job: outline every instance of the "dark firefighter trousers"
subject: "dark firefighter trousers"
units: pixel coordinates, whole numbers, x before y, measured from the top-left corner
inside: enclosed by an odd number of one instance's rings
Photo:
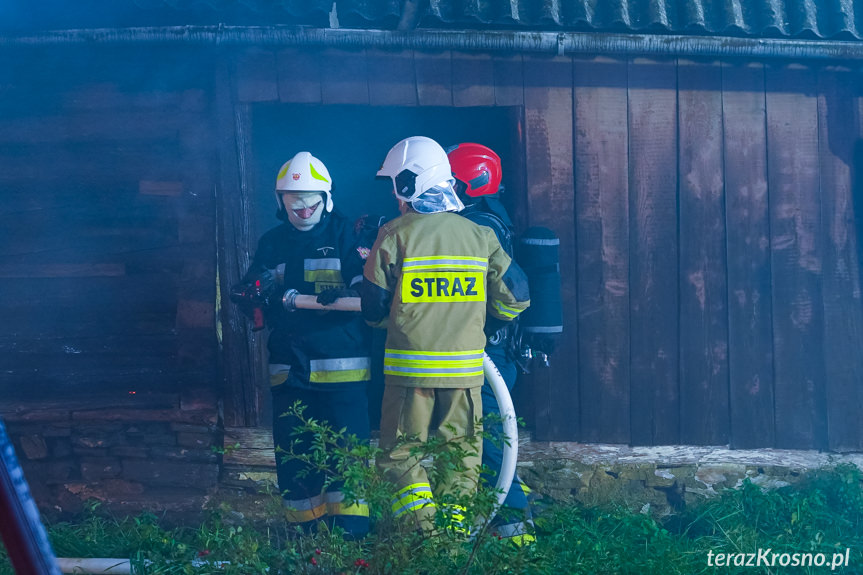
[[[482,463],[492,472],[483,474],[482,478],[487,487],[495,487],[502,465],[503,431],[499,405],[489,382],[486,380],[482,387],[482,409],[485,430],[493,437],[486,437],[483,442]],[[516,473],[506,498],[493,521],[493,530],[504,538],[513,538],[520,543],[523,536],[532,530],[532,515],[527,497],[529,490]],[[500,346],[487,346],[485,350],[498,369],[507,387],[511,392],[517,377],[517,365],[506,356],[505,345]],[[517,442],[517,438],[509,438],[510,442]],[[494,421],[486,419],[491,415]]]
[[[292,444],[294,453],[310,455],[313,437],[309,432],[297,433],[301,421],[293,415],[284,415],[297,400],[307,407],[302,415],[305,420],[313,419],[337,431],[346,427],[346,435],[355,435],[359,440],[368,441],[370,436],[367,393],[364,385],[347,384],[343,391],[322,391],[289,387],[283,384],[272,388],[274,421],[273,428],[278,484],[288,522],[298,525],[306,532],[314,531],[319,522],[344,529],[349,538],[365,537],[369,529],[368,506],[364,501],[352,502],[345,499],[341,490],[342,482],[335,482],[324,489],[326,473],[289,456]]]

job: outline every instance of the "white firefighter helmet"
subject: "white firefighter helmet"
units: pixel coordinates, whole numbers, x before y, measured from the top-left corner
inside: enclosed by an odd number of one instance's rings
[[[281,167],[278,173],[275,192],[278,208],[281,212],[284,208],[280,194],[288,192],[315,192],[322,193],[325,197],[325,208],[328,213],[333,211],[333,203],[331,194],[332,182],[330,175],[325,165],[306,150],[298,153]]]
[[[414,136],[402,140],[391,148],[377,174],[378,176],[389,177],[393,182],[395,194],[401,200],[412,203],[423,194],[435,187],[451,187],[454,181],[446,152],[438,143],[428,137]]]

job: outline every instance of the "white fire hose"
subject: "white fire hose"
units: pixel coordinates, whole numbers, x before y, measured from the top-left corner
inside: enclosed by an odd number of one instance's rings
[[[489,517],[481,519],[480,524],[491,521],[508,494],[516,469],[518,441],[516,417],[511,397],[504,381],[493,361],[484,352],[483,357],[484,376],[490,383],[499,407],[502,421],[504,444],[502,450],[502,463],[495,488],[497,492],[497,502]],[[126,559],[102,558],[56,558],[62,573],[84,573],[122,575],[131,575],[131,562]],[[299,294],[295,289],[287,290],[282,299],[285,309],[290,311],[296,309],[351,311],[361,311],[360,298],[356,297],[339,298],[331,304],[325,306],[317,302],[316,296]]]

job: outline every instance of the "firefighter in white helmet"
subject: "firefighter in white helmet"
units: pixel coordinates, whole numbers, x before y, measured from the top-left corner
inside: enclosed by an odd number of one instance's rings
[[[475,491],[482,447],[476,422],[481,416],[480,390],[484,380],[482,361],[486,338],[483,329],[487,313],[506,321],[514,318],[529,305],[526,279],[518,268],[509,266],[511,261],[492,231],[456,214],[463,207],[454,190],[450,164],[442,147],[431,139],[417,136],[402,140],[391,149],[377,174],[391,179],[402,215],[382,226],[365,266],[362,290],[362,313],[369,324],[387,327],[384,364],[385,388],[383,395],[380,445],[385,451],[376,464],[398,489],[392,502],[392,514],[416,519],[418,528],[431,529],[436,511],[434,494]],[[463,462],[466,472],[455,472],[446,480],[434,486],[410,449],[427,440],[431,429],[448,439],[463,437],[475,439],[466,449],[471,455]],[[454,527],[459,528],[460,508],[444,509]],[[403,443],[398,439],[416,437]]]
[[[367,384],[371,377],[371,331],[357,312],[299,310],[287,312],[281,304],[281,294],[292,288],[304,294],[317,293],[319,303],[330,304],[340,297],[358,296],[357,288],[362,278],[362,267],[369,248],[356,245],[352,224],[333,207],[331,176],[323,163],[304,150],[284,164],[278,172],[275,191],[279,217],[284,223],[266,232],[260,240],[251,266],[244,281],[254,282],[269,270],[277,269],[273,301],[266,307],[267,323],[271,330],[268,341],[270,378],[274,413],[273,432],[277,455],[277,477],[288,521],[312,530],[322,520],[344,529],[349,536],[362,537],[368,532],[368,509],[365,503],[345,500],[338,483],[325,486],[325,475],[295,458],[286,458],[280,450],[288,452],[296,441],[293,452],[301,454],[312,446],[312,437],[293,434],[299,420],[282,416],[298,400],[305,406],[304,415],[367,440],[369,435]]]

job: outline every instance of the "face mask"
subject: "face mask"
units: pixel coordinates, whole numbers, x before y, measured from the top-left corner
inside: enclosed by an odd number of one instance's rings
[[[307,231],[311,229],[320,222],[323,212],[323,198],[321,193],[314,192],[286,193],[281,195],[290,223],[297,229],[301,231]]]

